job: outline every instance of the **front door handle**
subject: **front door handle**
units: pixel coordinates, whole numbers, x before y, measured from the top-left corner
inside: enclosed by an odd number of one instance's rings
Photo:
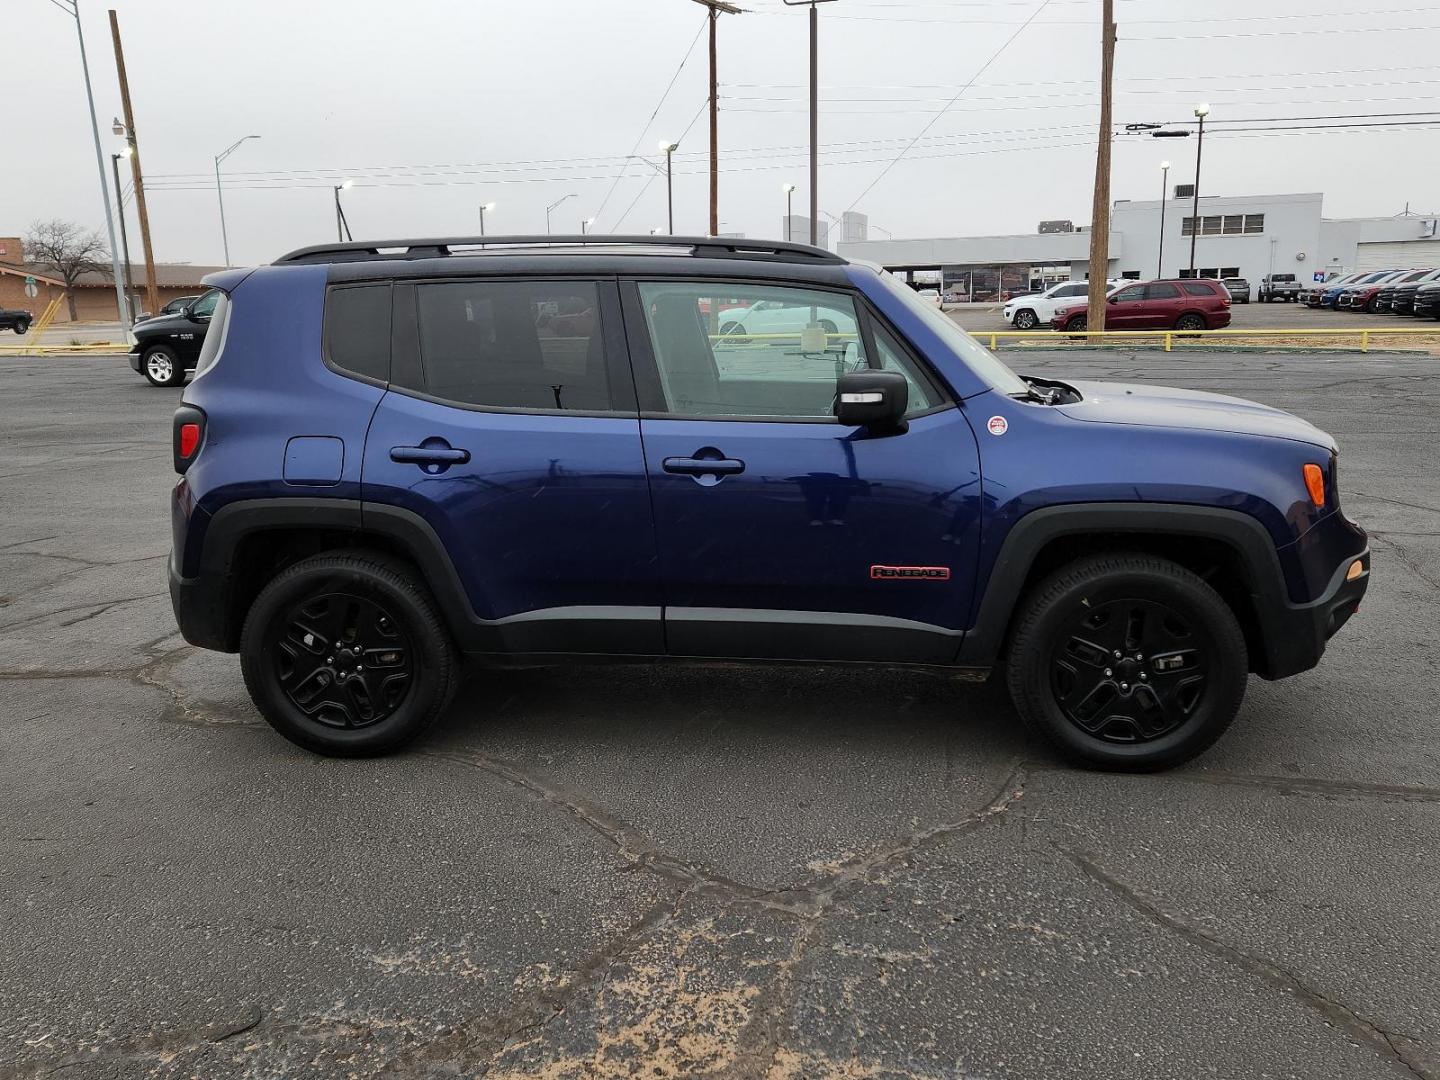
[[[666,472],[696,476],[710,474],[718,476],[741,474],[745,468],[744,462],[738,459],[694,457],[668,457],[663,460],[663,467]]]

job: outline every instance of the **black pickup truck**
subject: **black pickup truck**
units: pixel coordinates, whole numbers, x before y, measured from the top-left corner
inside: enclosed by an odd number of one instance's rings
[[[26,310],[0,309],[0,329],[13,329],[17,335],[25,335],[34,319],[33,314]]]
[[[1261,280],[1257,295],[1260,302],[1286,301],[1290,302],[1298,300],[1301,289],[1301,285],[1294,274],[1267,274]]]

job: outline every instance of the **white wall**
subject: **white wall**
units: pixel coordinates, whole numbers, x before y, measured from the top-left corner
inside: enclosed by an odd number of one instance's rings
[[[1196,269],[1238,267],[1241,276],[1256,284],[1268,272],[1293,273],[1306,281],[1315,263],[1321,235],[1322,194],[1318,193],[1243,197],[1200,197],[1199,216],[1265,214],[1264,234],[1237,236],[1200,236],[1195,239],[1195,263]],[[1116,275],[1138,270],[1143,279],[1156,276],[1160,236],[1160,200],[1117,202],[1112,214],[1112,228],[1126,235],[1125,257],[1110,265]],[[1190,266],[1191,238],[1182,235],[1183,221],[1193,213],[1192,199],[1168,200],[1165,210],[1165,239],[1161,277],[1176,277]]]

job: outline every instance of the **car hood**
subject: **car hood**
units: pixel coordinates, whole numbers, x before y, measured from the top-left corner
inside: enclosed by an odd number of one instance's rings
[[[1082,394],[1082,402],[1055,406],[1067,417],[1083,421],[1153,427],[1209,430],[1287,439],[1319,446],[1334,452],[1337,446],[1331,437],[1306,421],[1284,411],[1243,399],[1199,391],[1151,385],[1086,381],[1070,383]]]
[[[138,336],[142,336],[148,333],[167,332],[182,328],[196,329],[197,325],[183,315],[160,315],[137,322],[132,328],[132,332]]]
[[[1030,294],[1024,294],[1016,296],[1012,296],[1009,300],[1005,301],[1005,306],[1024,300],[1033,300],[1042,297],[1044,293],[1032,293]]]

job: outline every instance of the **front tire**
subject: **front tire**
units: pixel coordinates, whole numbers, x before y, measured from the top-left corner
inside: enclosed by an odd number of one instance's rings
[[[1067,323],[1065,329],[1071,332],[1082,332],[1086,330],[1088,325],[1088,320],[1087,316],[1077,316],[1070,319]]]
[[[147,350],[142,357],[141,371],[152,385],[158,387],[173,387],[181,384],[185,376],[185,369],[174,349],[164,345],[156,345]]]
[[[1034,312],[1028,309],[1017,312],[1014,318],[1014,326],[1016,330],[1027,331],[1033,329],[1037,324],[1038,320]]]
[[[257,708],[276,731],[300,747],[328,756],[364,756],[391,753],[420,736],[434,724],[449,701],[458,678],[456,654],[429,593],[405,565],[368,552],[338,553],[313,556],[286,569],[264,587],[247,614],[239,646],[245,684]]]
[[[15,325],[14,329],[17,336],[22,336],[28,332],[30,324],[25,321],[20,321]]]
[[[1032,592],[1022,606],[1010,646],[1006,676],[1013,702],[1025,723],[1071,761],[1084,766],[1120,771],[1149,771],[1173,767],[1207,750],[1232,723],[1243,699],[1249,666],[1244,638],[1233,613],[1213,588],[1187,569],[1155,556],[1136,553],[1085,558],[1058,570]]]

